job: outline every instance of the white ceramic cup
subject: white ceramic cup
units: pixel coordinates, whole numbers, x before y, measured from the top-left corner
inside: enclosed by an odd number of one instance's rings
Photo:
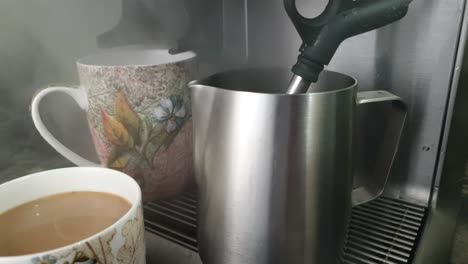
[[[8,257],[0,257],[0,264],[92,264],[96,263],[103,264],[122,264],[126,263],[145,264],[144,225],[141,198],[141,191],[137,183],[130,176],[114,170],[103,168],[73,167],[40,172],[22,177],[0,185],[0,213],[25,203],[42,197],[59,193],[75,191],[86,191],[105,192],[120,196],[131,202],[131,209],[115,223],[98,233],[92,236],[72,244],[59,248],[32,254]]]
[[[189,51],[171,55],[167,49],[149,49],[140,45],[123,49],[118,49],[88,56],[78,60],[77,65],[80,81],[80,88],[60,87],[50,87],[42,90],[34,96],[31,106],[32,119],[38,131],[47,142],[67,159],[79,166],[102,166],[122,171],[131,176],[141,185],[144,201],[153,201],[178,195],[193,182],[192,127],[190,93],[187,84],[193,76],[196,53]],[[82,127],[89,127],[100,164],[91,161],[89,157],[82,157],[67,147],[49,131],[42,120],[40,107],[54,102],[43,99],[55,94],[70,96],[86,114],[88,123],[82,123]],[[74,141],[70,147],[74,149],[82,142]],[[80,131],[67,131],[73,135]],[[55,112],[62,113],[61,109],[56,108]]]

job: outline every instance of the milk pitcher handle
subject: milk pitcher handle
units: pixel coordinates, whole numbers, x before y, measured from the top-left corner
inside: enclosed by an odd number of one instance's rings
[[[354,206],[373,200],[382,194],[390,174],[391,169],[398,150],[402,133],[405,123],[407,112],[406,105],[401,98],[386,91],[381,90],[375,91],[358,92],[356,100],[357,105],[372,103],[387,102],[391,102],[392,108],[392,113],[388,119],[385,133],[383,137],[385,142],[379,151],[376,162],[374,173],[382,177],[375,178],[373,182],[360,187],[352,191],[352,206]]]

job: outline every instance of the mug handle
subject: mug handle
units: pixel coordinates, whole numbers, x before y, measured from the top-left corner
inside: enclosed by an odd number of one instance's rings
[[[365,186],[362,186],[352,191],[352,207],[372,200],[380,196],[383,192],[391,171],[392,166],[399,148],[400,141],[406,120],[407,110],[406,105],[401,98],[386,91],[380,90],[378,91],[372,91],[360,92],[357,94],[356,103],[358,105],[383,102],[392,102],[392,113],[387,123],[387,128],[383,137],[385,142],[379,151],[374,172],[376,176],[374,182]]]
[[[83,111],[87,111],[88,105],[87,97],[85,91],[79,88],[80,89],[65,87],[50,87],[42,90],[34,96],[31,106],[31,113],[33,122],[38,131],[43,138],[58,152],[66,158],[75,164],[79,166],[94,167],[101,167],[101,165],[88,160],[82,157],[71,150],[65,146],[54,137],[46,127],[43,122],[40,115],[39,108],[41,102],[43,98],[50,94],[55,93],[60,93],[65,94],[69,96],[74,99],[79,106]]]

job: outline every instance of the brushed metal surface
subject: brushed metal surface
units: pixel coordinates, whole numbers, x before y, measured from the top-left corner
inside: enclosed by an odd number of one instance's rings
[[[199,190],[198,236],[200,257],[206,264],[225,263],[265,264],[284,263],[338,263],[341,259],[342,247],[351,206],[374,199],[382,193],[398,144],[405,118],[406,111],[401,99],[385,91],[374,91],[357,94],[357,83],[353,78],[335,72],[324,72],[314,90],[319,92],[296,95],[286,95],[282,93],[289,78],[287,70],[250,69],[221,73],[190,84],[192,95],[192,108],[194,124],[194,147],[195,173]],[[373,103],[391,100],[395,117],[389,125],[390,134],[381,137],[390,146],[379,153],[375,170],[379,177],[352,191],[354,135],[355,112],[358,104]]]

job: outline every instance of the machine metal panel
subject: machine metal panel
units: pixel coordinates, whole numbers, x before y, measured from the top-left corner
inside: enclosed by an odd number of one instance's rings
[[[468,142],[466,138],[468,131],[468,104],[465,102],[468,97],[468,55],[466,52],[467,42],[468,26],[466,19],[468,12],[465,6],[463,25],[460,36],[460,42],[458,47],[456,60],[454,64],[452,81],[450,95],[447,105],[447,112],[443,127],[444,128],[443,135],[441,142],[440,155],[437,164],[437,171],[435,183],[438,187],[434,187],[432,196],[432,200],[424,230],[421,237],[421,242],[416,252],[414,263],[420,264],[433,263],[445,263],[451,254],[453,242],[453,236],[456,226],[457,218],[461,205],[461,184],[466,176],[466,168],[468,156]]]

